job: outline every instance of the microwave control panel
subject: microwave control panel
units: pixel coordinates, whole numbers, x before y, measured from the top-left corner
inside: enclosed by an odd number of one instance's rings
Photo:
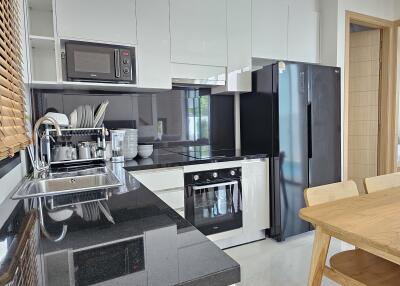
[[[132,80],[132,71],[133,67],[131,51],[127,49],[121,49],[120,52],[120,68],[121,66],[120,72],[120,76],[121,80],[128,80],[128,81]]]

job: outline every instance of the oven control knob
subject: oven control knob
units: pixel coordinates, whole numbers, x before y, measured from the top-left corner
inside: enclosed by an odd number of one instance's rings
[[[235,170],[231,170],[230,173],[231,176],[235,176],[236,173]]]
[[[193,177],[194,181],[198,181],[199,179],[199,175],[194,175]]]
[[[213,172],[212,175],[213,178],[217,178],[218,177],[218,173],[217,172]]]

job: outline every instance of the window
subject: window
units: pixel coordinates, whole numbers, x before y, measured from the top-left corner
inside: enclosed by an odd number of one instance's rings
[[[12,156],[17,152],[26,147],[30,143],[25,126],[25,102],[22,78],[22,59],[21,54],[22,52],[20,40],[19,6],[17,0],[10,0],[6,1],[0,1],[0,160]]]

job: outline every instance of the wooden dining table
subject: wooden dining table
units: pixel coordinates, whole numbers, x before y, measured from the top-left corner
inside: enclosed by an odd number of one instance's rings
[[[327,254],[331,237],[334,237],[387,260],[400,265],[400,187],[369,194],[335,201],[301,209],[299,215],[302,219],[311,223],[316,227],[308,285],[311,286],[321,285],[322,277],[324,272]]]

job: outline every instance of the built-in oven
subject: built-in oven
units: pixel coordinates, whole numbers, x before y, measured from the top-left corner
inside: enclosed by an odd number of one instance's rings
[[[100,82],[123,83],[136,84],[135,53],[135,48],[126,46],[113,45],[74,41],[64,41],[62,47],[63,77],[65,81],[91,81]]]
[[[209,235],[236,229],[241,228],[243,224],[242,207],[241,167],[204,171],[189,173],[185,173],[185,218],[205,235]]]

